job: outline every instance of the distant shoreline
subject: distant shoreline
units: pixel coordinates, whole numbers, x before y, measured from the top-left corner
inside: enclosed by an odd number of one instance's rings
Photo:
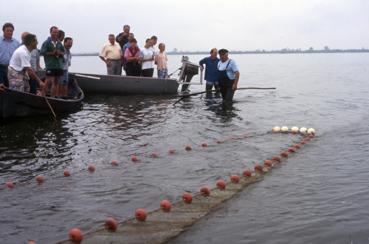
[[[245,51],[230,51],[231,54],[319,54],[324,53],[322,54],[339,53],[369,53],[369,49],[348,49],[340,50],[342,49],[322,50],[292,50],[285,49],[281,50],[273,50],[269,51],[265,50]],[[167,53],[167,55],[207,55],[210,53],[207,51],[170,51],[165,53]],[[100,55],[96,52],[97,53],[73,53],[73,56],[96,56]]]

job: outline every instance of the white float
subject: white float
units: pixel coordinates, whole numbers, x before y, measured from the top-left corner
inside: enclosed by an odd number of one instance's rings
[[[298,133],[299,132],[299,128],[295,126],[291,128],[291,132],[294,133]]]
[[[315,134],[315,129],[313,128],[309,128],[307,131],[308,134]]]
[[[300,130],[299,130],[301,134],[306,134],[307,132],[307,128],[305,127],[301,127]]]
[[[281,132],[285,132],[283,133],[288,132],[288,130],[289,130],[287,126],[282,126],[281,128]]]
[[[273,127],[272,131],[275,132],[280,132],[281,130],[282,129],[278,126],[274,126],[276,127]]]

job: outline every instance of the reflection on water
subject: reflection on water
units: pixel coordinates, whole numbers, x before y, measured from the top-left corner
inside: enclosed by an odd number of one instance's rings
[[[369,56],[362,54],[333,54],[329,55],[254,55],[234,56],[242,71],[239,86],[276,86],[277,91],[236,91],[234,104],[224,105],[219,97],[210,99],[203,95],[187,98],[174,106],[177,97],[127,96],[98,96],[86,98],[83,111],[53,121],[51,117],[44,117],[0,122],[0,233],[3,243],[21,243],[33,238],[39,243],[50,243],[67,237],[66,230],[76,226],[86,230],[97,228],[107,216],[115,216],[120,220],[131,218],[136,207],[144,207],[150,210],[158,208],[159,201],[165,198],[176,202],[184,190],[196,192],[201,185],[213,185],[218,178],[225,178],[268,157],[295,142],[297,138],[291,135],[272,134],[267,131],[276,125],[316,127],[318,135],[315,141],[276,170],[263,181],[242,192],[234,201],[227,203],[173,243],[347,243],[351,240],[362,244],[367,238],[369,196],[366,184],[369,170],[365,159],[369,156],[368,145],[368,98]],[[230,140],[218,145],[216,140],[244,134],[249,136],[241,140]],[[19,182],[13,190],[4,189],[4,182],[9,180]],[[42,173],[46,178],[44,185],[37,185],[33,177]],[[92,175],[85,170],[88,164],[96,165],[96,172]],[[137,163],[132,163],[129,157],[135,153],[141,160]],[[62,173],[67,167],[73,175],[65,179]],[[177,148],[177,155],[168,156],[168,148]],[[113,159],[119,160],[119,167],[113,167],[109,162]],[[189,143],[194,149],[187,153],[183,147]],[[159,155],[158,159],[149,158],[150,153],[156,151]],[[201,142],[208,142],[210,146],[206,149],[200,148]]]

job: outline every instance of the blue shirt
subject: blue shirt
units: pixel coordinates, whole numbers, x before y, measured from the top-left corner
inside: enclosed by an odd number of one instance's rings
[[[228,78],[231,80],[234,80],[235,78],[235,72],[239,71],[239,70],[234,60],[230,59],[229,59],[224,62],[220,61],[219,60],[218,66],[218,70],[221,71],[222,71],[226,69],[227,71]],[[228,64],[229,62],[229,66]]]
[[[206,65],[205,72],[205,79],[206,81],[211,83],[219,81],[218,80],[218,68],[217,66],[219,61],[221,61],[217,58],[213,59],[209,56],[209,57],[204,58],[199,62],[200,66]]]
[[[3,65],[9,65],[10,60],[12,55],[16,49],[20,46],[20,44],[17,40],[13,38],[10,40],[5,39],[3,36],[0,39],[0,64]]]

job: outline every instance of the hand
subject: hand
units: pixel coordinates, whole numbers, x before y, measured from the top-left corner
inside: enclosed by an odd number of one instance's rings
[[[112,65],[111,61],[110,60],[106,60],[107,67],[111,67]]]
[[[4,84],[0,84],[0,93],[4,92],[6,87],[5,86]]]
[[[232,86],[232,91],[236,91],[237,89],[237,83],[234,83]]]
[[[200,70],[203,71],[204,69],[204,67],[202,66],[200,66]]]
[[[41,90],[45,88],[45,83],[40,80],[39,81],[38,83],[41,89]]]

